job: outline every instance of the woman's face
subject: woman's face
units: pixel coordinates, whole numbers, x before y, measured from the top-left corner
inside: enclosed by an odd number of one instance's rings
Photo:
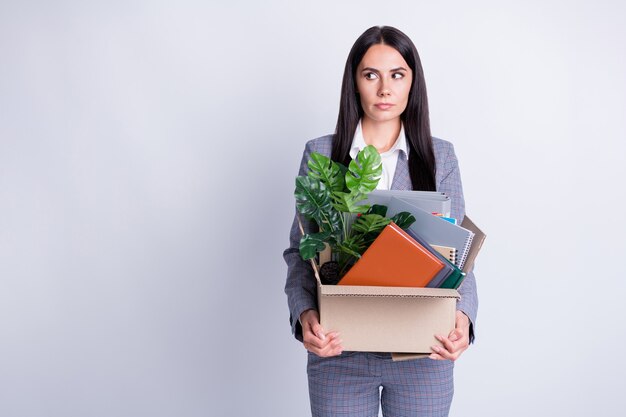
[[[376,122],[383,122],[398,119],[407,106],[412,80],[412,71],[400,53],[395,49],[387,45],[377,44],[369,48],[358,66],[355,74],[357,90],[359,94],[362,108],[364,112],[364,117]]]

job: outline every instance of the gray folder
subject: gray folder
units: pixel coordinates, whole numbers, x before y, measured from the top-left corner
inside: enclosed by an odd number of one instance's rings
[[[447,278],[454,272],[454,268],[447,259],[434,249],[417,233],[409,228],[409,230],[407,230],[407,234],[423,247],[427,250],[434,256],[442,262],[444,266],[426,286],[430,288],[436,288],[440,287]]]
[[[374,190],[368,195],[367,204],[376,204],[388,206],[392,197],[400,198],[430,213],[435,212],[440,213],[447,217],[450,217],[451,205],[450,197],[441,192],[425,191],[399,190]]]
[[[391,217],[396,214],[404,211],[409,212],[416,218],[416,222],[409,228],[430,244],[455,247],[457,250],[457,265],[459,269],[463,269],[474,235],[474,233],[458,225],[453,224],[436,216],[433,215],[410,202],[394,197],[392,197],[388,205],[387,217]]]

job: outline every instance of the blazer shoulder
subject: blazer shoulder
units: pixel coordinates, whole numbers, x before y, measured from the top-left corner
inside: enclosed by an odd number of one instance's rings
[[[329,135],[322,136],[308,141],[305,147],[306,151],[311,152],[315,152],[320,153],[329,157],[332,151],[332,146],[333,134],[327,134]]]
[[[456,155],[454,150],[454,146],[451,142],[439,138],[433,137],[432,139],[433,145],[433,149],[435,156],[436,164],[438,169],[443,166],[443,165],[452,161],[456,161]]]
[[[452,143],[449,141],[435,137],[432,137],[433,149],[436,155],[438,153],[443,153],[444,155],[448,153],[452,150],[453,152],[454,147]]]
[[[453,144],[449,141],[434,137],[432,138],[435,158],[436,170],[436,181],[439,186],[442,180],[448,176],[454,169],[458,168],[458,161],[455,153]]]

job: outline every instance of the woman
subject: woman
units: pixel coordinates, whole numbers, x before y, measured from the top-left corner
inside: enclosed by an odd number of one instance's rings
[[[365,145],[374,145],[382,157],[383,173],[377,188],[443,191],[452,198],[451,215],[461,221],[464,216],[464,203],[458,164],[452,144],[430,135],[427,97],[421,63],[415,46],[405,34],[393,27],[371,27],[359,37],[350,51],[344,71],[339,114],[335,134],[315,139],[307,143],[298,175],[306,175],[309,156],[313,152],[323,153],[346,165]],[[291,316],[292,331],[309,352],[307,369],[312,412],[314,416],[377,416],[380,403],[384,416],[444,416],[448,414],[453,392],[453,364],[473,339],[473,324],[476,318],[477,298],[474,274],[470,272],[459,289],[461,298],[457,305],[455,330],[448,335],[435,335],[444,348],[433,346],[430,358],[393,363],[389,353],[343,352],[340,335],[320,327],[316,298],[316,282],[309,264],[301,260],[298,251],[300,232],[295,219],[290,238],[290,247],[283,253],[288,266],[286,288]],[[311,224],[305,221],[304,228],[310,230]]]

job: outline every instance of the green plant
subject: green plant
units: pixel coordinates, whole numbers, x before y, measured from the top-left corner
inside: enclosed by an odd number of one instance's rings
[[[363,203],[369,193],[375,189],[382,174],[381,158],[376,149],[370,145],[361,150],[347,168],[342,165],[319,153],[312,153],[308,165],[309,169],[308,176],[297,176],[295,194],[297,210],[308,219],[315,221],[319,229],[316,233],[304,234],[300,242],[300,255],[306,260],[313,258],[328,245],[335,256],[338,266],[340,278],[352,266],[386,226],[392,221],[405,230],[416,219],[407,212],[400,213],[391,218],[386,218],[387,207],[379,205],[370,206]]]

